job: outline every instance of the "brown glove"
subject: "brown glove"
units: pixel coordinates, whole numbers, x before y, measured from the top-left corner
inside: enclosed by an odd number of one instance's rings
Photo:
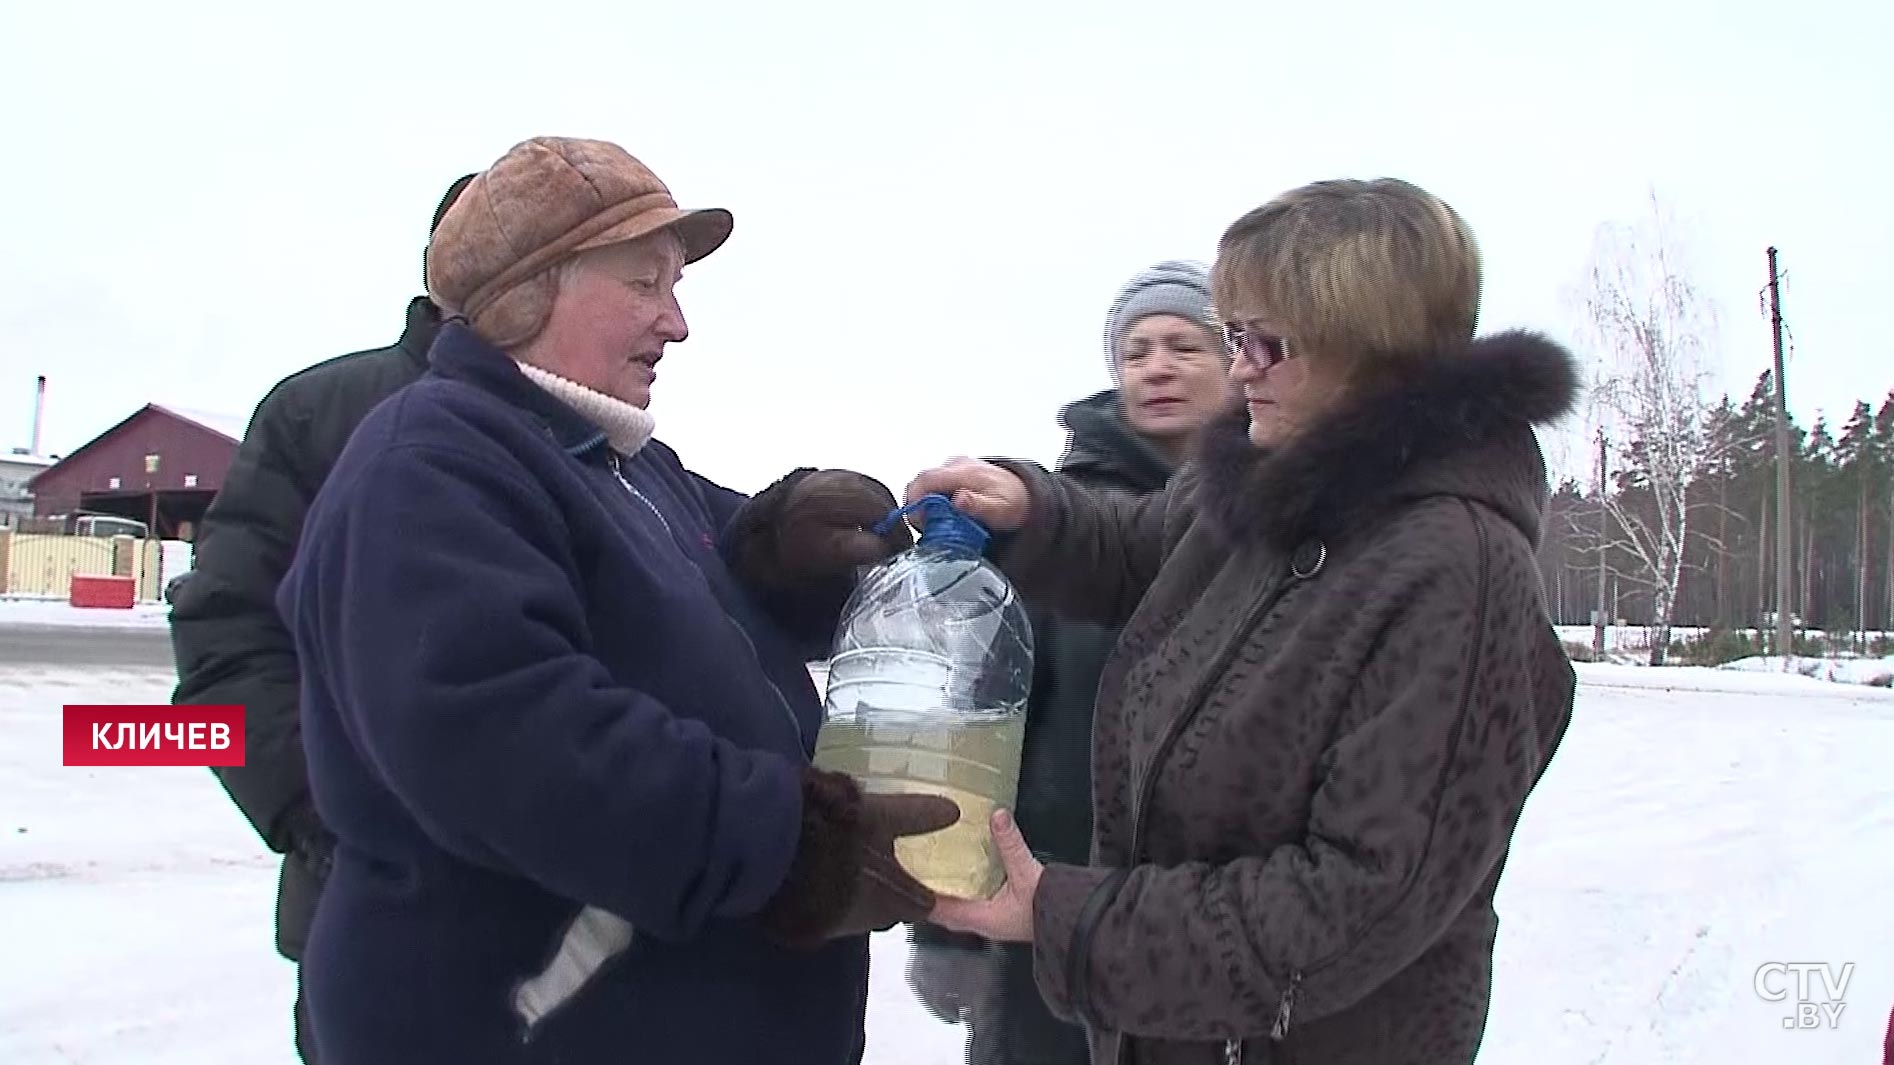
[[[889,490],[875,479],[847,470],[798,469],[750,499],[735,516],[724,536],[724,553],[733,571],[778,619],[795,631],[832,632],[838,614],[854,586],[857,568],[887,559],[912,545],[914,537],[905,522],[896,521],[886,534],[877,536],[870,529],[899,505]]]
[[[804,807],[799,847],[786,882],[761,914],[762,926],[773,939],[793,948],[810,949],[830,940],[889,929],[898,923],[922,920],[933,910],[936,895],[900,867],[893,853],[895,839],[943,830],[958,821],[960,810],[952,800],[936,795],[865,794],[851,777],[810,768],[805,771],[803,786]]]
[[[880,537],[869,529],[899,505],[889,490],[875,479],[852,471],[797,469],[751,499],[734,520],[728,543],[739,573],[760,587],[791,589],[815,586],[838,576],[851,576],[856,567],[881,561],[912,545],[912,533],[901,521]]]

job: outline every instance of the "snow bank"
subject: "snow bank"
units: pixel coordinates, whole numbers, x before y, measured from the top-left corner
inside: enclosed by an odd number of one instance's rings
[[[1653,630],[1647,625],[1619,625],[1606,627],[1606,652],[1648,650],[1651,642]],[[1591,625],[1559,625],[1554,627],[1562,640],[1589,646],[1592,642],[1594,631]],[[1674,626],[1671,630],[1671,638],[1676,641],[1696,639],[1705,635],[1711,630],[1696,626]],[[1800,629],[1798,634],[1811,638],[1827,638],[1828,632],[1822,629]],[[1887,637],[1890,633],[1875,631],[1864,634],[1869,640]]]
[[[1894,685],[1894,657],[1870,658],[1796,658],[1789,661],[1785,671],[1785,660],[1779,656],[1756,656],[1724,664],[1721,669],[1739,672],[1784,674],[1789,672],[1820,681],[1858,685],[1868,685],[1885,688]]]
[[[1742,695],[1795,699],[1796,703],[1780,704],[1786,712],[1806,699],[1825,699],[1873,712],[1894,713],[1894,691],[1873,687],[1856,687],[1830,683],[1828,679],[1802,672],[1786,673],[1779,669],[1677,666],[1654,669],[1639,665],[1575,663],[1583,688],[1598,691],[1628,690],[1635,689],[1691,693],[1699,696]]]
[[[1647,652],[1651,642],[1651,629],[1645,626],[1607,626],[1605,644],[1606,654],[1621,653]],[[1589,625],[1563,625],[1555,627],[1560,640],[1591,647],[1595,630]],[[1674,627],[1672,631],[1672,638],[1676,640],[1689,639],[1700,635],[1706,630],[1690,627]]]
[[[167,627],[169,622],[169,605],[161,602],[139,603],[129,609],[72,607],[66,600],[14,598],[0,598],[0,628],[11,624],[44,626],[103,627]]]
[[[160,580],[160,588],[166,586],[174,579],[191,570],[194,562],[194,545],[185,541],[173,540],[161,541]]]

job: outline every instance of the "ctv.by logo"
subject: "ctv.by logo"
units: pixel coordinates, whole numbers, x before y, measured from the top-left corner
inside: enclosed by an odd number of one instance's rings
[[[1756,994],[1765,1001],[1790,1003],[1791,1013],[1782,1018],[1782,1028],[1789,1030],[1825,1028],[1835,1029],[1845,1006],[1844,997],[1855,967],[1853,962],[1843,963],[1837,968],[1826,962],[1770,962],[1762,965],[1754,972],[1753,984]]]

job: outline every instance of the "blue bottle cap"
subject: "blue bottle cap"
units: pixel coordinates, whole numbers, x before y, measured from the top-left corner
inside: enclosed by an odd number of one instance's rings
[[[949,498],[942,494],[931,493],[904,507],[898,508],[882,519],[873,529],[877,535],[884,535],[909,514],[918,511],[924,512],[924,526],[916,546],[957,548],[977,557],[983,553],[990,538],[989,532],[978,522],[955,507]]]

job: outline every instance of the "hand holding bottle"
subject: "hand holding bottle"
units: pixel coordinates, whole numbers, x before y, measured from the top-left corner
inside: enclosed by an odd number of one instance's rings
[[[997,942],[1032,942],[1034,938],[1034,897],[1045,868],[1025,842],[1009,810],[1001,809],[992,814],[990,825],[999,858],[1006,871],[1006,882],[991,899],[975,900],[939,896],[928,920],[951,931],[972,933]]]
[[[960,510],[995,532],[1013,532],[1024,525],[1029,512],[1030,498],[1026,484],[1016,475],[997,465],[957,455],[941,466],[922,472],[907,486],[905,502],[910,504],[929,494],[937,493],[946,497]]]
[[[771,937],[791,948],[812,949],[830,940],[866,934],[925,918],[938,901],[936,894],[905,871],[893,853],[896,840],[940,831],[956,824],[961,812],[954,800],[935,794],[869,794],[849,775],[812,768],[804,770],[802,822],[795,856],[784,884],[761,912],[762,926]]]

